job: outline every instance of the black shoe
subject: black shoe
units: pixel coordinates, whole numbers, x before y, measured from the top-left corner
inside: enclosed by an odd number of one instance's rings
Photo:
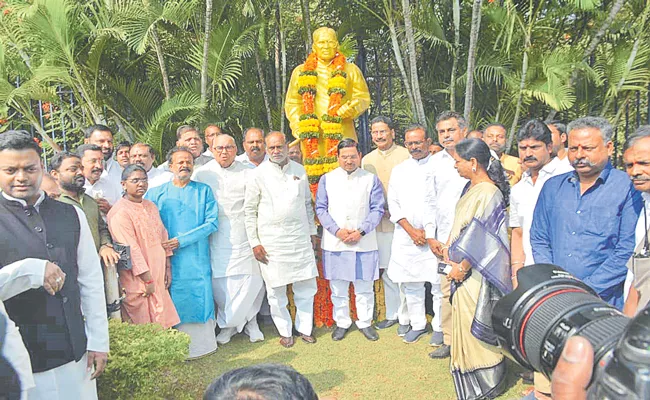
[[[450,346],[445,344],[444,344],[429,354],[429,357],[433,359],[442,359],[450,357]]]
[[[367,339],[371,341],[377,341],[379,338],[378,334],[374,328],[370,327],[368,327],[360,329],[360,331],[366,338]]]
[[[379,322],[374,326],[378,329],[386,329],[398,323],[398,321],[396,320],[392,320],[386,319],[384,320]]]
[[[523,383],[528,384],[533,384],[534,382],[534,375],[533,371],[524,371],[517,374],[521,379],[522,377]]]
[[[335,341],[339,341],[343,339],[346,335],[348,331],[348,329],[339,327],[336,327],[334,331],[332,333],[332,339]]]

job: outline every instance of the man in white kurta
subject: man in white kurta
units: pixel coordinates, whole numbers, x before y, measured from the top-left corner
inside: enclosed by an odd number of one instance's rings
[[[391,220],[395,225],[390,264],[387,272],[393,282],[398,283],[405,296],[411,327],[404,335],[404,343],[414,343],[427,332],[427,323],[425,307],[425,283],[430,282],[432,286],[434,317],[432,321],[433,334],[432,339],[435,343],[443,344],[440,320],[441,293],[439,285],[439,275],[437,271],[437,260],[427,245],[424,232],[424,203],[427,195],[425,181],[430,169],[431,156],[428,151],[430,142],[424,127],[418,125],[407,129],[405,133],[405,144],[411,155],[409,159],[398,165],[393,169],[389,183],[388,194],[388,201]]]
[[[383,284],[385,304],[385,319],[376,324],[377,329],[385,329],[399,323],[402,330],[407,329],[410,323],[406,309],[405,299],[397,284],[392,281],[386,272],[391,256],[391,249],[394,231],[394,225],[390,220],[387,202],[385,202],[385,212],[376,230],[379,255],[379,263],[380,273]],[[409,158],[409,153],[407,149],[394,143],[395,133],[392,122],[388,117],[380,116],[371,120],[371,138],[377,148],[363,157],[362,162],[362,168],[376,175],[381,182],[385,199],[391,173],[394,167]]]
[[[265,294],[263,281],[258,262],[254,256],[246,232],[244,220],[244,208],[245,186],[252,169],[235,160],[237,149],[234,138],[222,133],[213,139],[211,149],[214,155],[214,159],[196,170],[193,179],[211,186],[218,205],[220,229],[210,236],[210,255],[212,270],[212,285],[214,299],[218,307],[217,314],[217,322],[221,330],[216,340],[222,344],[227,343],[238,332],[244,331],[249,337],[251,342],[262,341],[264,337],[258,326],[256,317]]]
[[[467,123],[461,115],[455,112],[445,111],[438,118],[436,124],[439,140],[444,150],[433,155],[431,161],[431,172],[427,178],[426,189],[428,194],[425,200],[426,207],[424,221],[425,235],[430,247],[435,254],[442,258],[442,247],[448,240],[454,220],[456,206],[468,181],[460,176],[455,168],[455,161],[452,154],[455,150],[455,144],[463,140],[467,131]],[[443,296],[441,313],[444,344],[429,354],[433,358],[446,358],[450,356],[451,326],[450,283],[445,279],[440,279]],[[440,266],[444,269],[449,266]]]
[[[152,167],[155,161],[155,153],[153,148],[151,145],[144,143],[135,143],[130,150],[130,162],[141,166],[144,168],[147,174],[148,182],[148,189],[160,186],[169,182],[173,179],[173,175],[171,172]]]
[[[280,133],[271,133],[266,138],[266,147],[269,158],[253,171],[246,185],[246,192],[244,205],[246,232],[256,259],[262,263],[260,267],[265,282],[272,318],[281,336],[280,344],[288,348],[294,344],[291,317],[288,310],[287,285],[292,284],[294,299],[296,307],[296,328],[305,343],[315,343],[316,339],[311,335],[313,326],[313,301],[317,290],[316,279],[318,274],[313,249],[314,238],[317,233],[307,177],[304,167],[288,159],[288,147],[285,136]]]
[[[323,270],[324,278],[329,280],[332,293],[333,310],[336,327],[332,334],[333,341],[343,340],[352,323],[349,306],[349,289],[351,282],[354,286],[357,317],[356,325],[368,340],[375,341],[379,338],[375,329],[371,327],[374,305],[373,283],[379,276],[379,255],[375,229],[382,217],[385,203],[381,184],[377,176],[360,168],[361,154],[355,141],[351,139],[344,139],[339,143],[337,151],[339,167],[321,177],[316,196],[316,213],[323,228],[323,239],[321,243],[323,251]]]

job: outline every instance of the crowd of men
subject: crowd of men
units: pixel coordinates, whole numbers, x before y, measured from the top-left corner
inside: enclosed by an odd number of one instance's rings
[[[11,131],[0,135],[0,310],[8,316],[7,343],[3,351],[18,373],[24,396],[39,398],[96,398],[94,378],[102,373],[107,361],[108,341],[104,271],[122,262],[124,246],[129,249],[131,266],[119,270],[120,284],[126,293],[121,316],[130,323],[158,323],[190,334],[190,359],[208,355],[242,331],[254,342],[265,340],[257,322],[258,314],[270,316],[286,349],[294,345],[294,329],[305,344],[317,343],[312,331],[317,271],[315,252],[318,241],[317,223],[322,226],[323,277],[329,281],[336,325],[331,339],[343,340],[351,327],[349,287],[354,286],[358,330],[371,342],[379,339],[378,331],[395,326],[404,343],[414,343],[429,332],[425,306],[426,290],[431,292],[433,317],[429,342],[435,348],[430,358],[449,358],[452,331],[449,269],[444,256],[458,202],[469,181],[457,173],[454,147],[468,137],[482,138],[503,166],[511,187],[509,202],[510,249],[513,286],[517,269],[537,263],[556,263],[591,286],[604,300],[632,315],[648,302],[648,224],[644,201],[650,194],[650,126],[641,126],[626,145],[624,157],[627,174],[614,168],[609,160],[613,150],[611,125],[603,118],[584,117],[570,123],[527,121],[517,133],[518,158],[506,154],[506,127],[496,123],[472,132],[462,115],[447,111],[436,119],[437,144],[423,125],[411,125],[404,130],[404,146],[397,145],[395,127],[389,118],[379,116],[371,121],[371,136],[376,149],[363,157],[355,140],[343,139],[336,148],[340,167],[322,176],[313,200],[298,144],[290,147],[284,134],[250,127],[244,131],[242,155],[234,138],[212,124],[202,132],[191,126],[178,127],[176,145],[158,167],[154,149],[149,143],[115,143],[111,128],[99,124],[86,129],[84,143],[74,152],[57,153],[44,172],[39,146],[24,132]],[[383,281],[387,317],[373,325],[375,312],[374,281]],[[538,399],[551,392],[540,379],[536,384]],[[294,319],[287,308],[290,284],[296,309]]]

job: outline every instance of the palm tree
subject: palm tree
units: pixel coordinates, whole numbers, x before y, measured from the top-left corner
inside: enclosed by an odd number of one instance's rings
[[[473,6],[470,37],[468,54],[467,71],[467,79],[464,109],[464,118],[469,121],[472,108],[474,83],[474,71],[476,60],[476,56],[478,37],[480,29],[482,0],[474,0]]]
[[[410,73],[414,104],[415,104],[415,114],[419,123],[425,125],[426,123],[426,118],[420,90],[419,80],[417,68],[417,58],[414,33],[411,15],[411,8],[409,0],[402,0],[402,4],[405,30],[405,35],[407,39]]]
[[[203,58],[201,68],[201,101],[205,103],[207,100],[208,76],[208,61],[209,49],[213,4],[212,0],[205,0],[206,7],[203,44]]]

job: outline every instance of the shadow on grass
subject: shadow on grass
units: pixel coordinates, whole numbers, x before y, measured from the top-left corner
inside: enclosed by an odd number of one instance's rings
[[[320,372],[309,374],[305,374],[305,376],[310,382],[314,388],[315,391],[319,394],[330,390],[342,384],[345,380],[345,373],[340,370],[328,370]]]

